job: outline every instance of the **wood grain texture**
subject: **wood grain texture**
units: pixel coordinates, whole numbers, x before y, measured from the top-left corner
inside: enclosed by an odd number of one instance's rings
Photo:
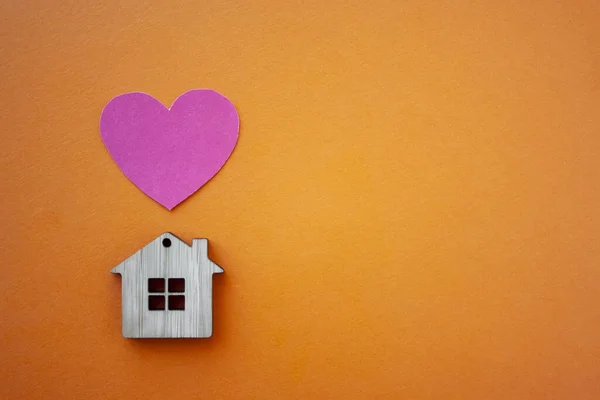
[[[167,232],[159,236],[150,243],[110,271],[122,275],[122,333],[125,338],[207,338],[212,336],[212,273],[223,273],[223,269],[208,258],[208,239],[194,239],[191,246],[172,234]],[[169,310],[169,295],[185,295],[185,310]],[[168,283],[169,278],[185,278],[184,293],[169,292]],[[149,310],[149,295],[164,296],[165,301],[164,310]],[[148,282],[152,278],[165,279],[164,292],[149,293]],[[170,241],[166,247],[164,240]]]

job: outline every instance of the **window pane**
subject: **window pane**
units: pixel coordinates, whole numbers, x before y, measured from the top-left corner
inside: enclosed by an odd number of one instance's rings
[[[173,278],[168,280],[168,291],[171,292],[184,292],[185,290],[185,279],[181,278]]]
[[[148,302],[149,310],[165,310],[165,296],[155,295],[151,295],[149,296],[148,297]]]
[[[168,300],[169,304],[168,306],[169,310],[185,310],[185,296],[181,295],[171,295],[173,296],[168,296]]]
[[[165,290],[165,279],[161,278],[151,278],[149,279],[148,280],[148,292],[153,293],[160,292],[164,292]]]

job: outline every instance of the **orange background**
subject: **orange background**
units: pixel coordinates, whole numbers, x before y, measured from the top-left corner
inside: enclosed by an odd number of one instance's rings
[[[600,2],[593,0],[555,1],[303,1],[113,2],[12,0],[0,3],[0,183],[2,235],[0,245],[0,399],[196,399],[600,399],[600,220]],[[145,91],[168,105],[180,94],[192,88],[212,88],[232,99],[243,122],[236,151],[218,176],[170,213],[148,198],[122,175],[101,143],[98,128],[101,109],[113,96],[130,91]],[[227,270],[215,279],[215,335],[209,340],[125,340],[120,331],[120,279],[108,270],[167,229],[186,239],[209,237],[211,257]]]

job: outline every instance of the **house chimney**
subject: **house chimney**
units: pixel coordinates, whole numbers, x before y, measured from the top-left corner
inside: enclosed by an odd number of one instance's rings
[[[214,273],[223,273],[224,271],[220,266],[212,261],[208,256],[208,239],[204,238],[200,239],[192,239],[192,248],[199,253],[200,257],[209,260],[209,266],[210,270]]]
[[[192,242],[192,248],[197,249],[203,257],[208,257],[208,239],[204,238],[200,238],[202,239],[193,239]]]

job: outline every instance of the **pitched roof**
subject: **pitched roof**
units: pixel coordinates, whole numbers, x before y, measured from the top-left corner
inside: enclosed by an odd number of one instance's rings
[[[181,246],[189,251],[195,247],[200,246],[201,251],[208,259],[212,267],[213,273],[222,273],[225,271],[208,257],[208,239],[192,239],[192,245],[190,245],[169,231],[157,236],[157,237],[137,251],[111,270],[111,273],[120,274],[124,272],[124,267],[126,262],[136,256],[145,249],[150,246],[155,246],[159,243],[166,248],[176,245]]]

